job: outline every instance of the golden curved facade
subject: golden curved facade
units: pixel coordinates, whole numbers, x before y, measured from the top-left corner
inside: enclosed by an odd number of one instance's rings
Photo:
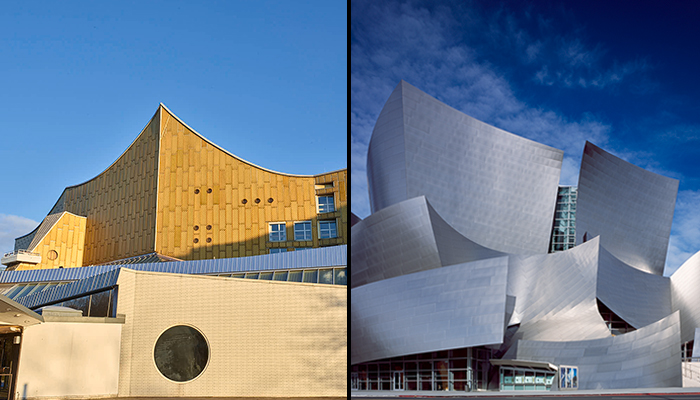
[[[83,244],[55,240],[47,251],[78,253],[76,246],[82,245],[82,261],[66,260],[63,266],[43,255],[37,264],[22,263],[11,265],[7,269],[33,269],[93,265],[153,253],[185,260],[223,258],[249,256],[347,243],[347,169],[311,176],[293,175],[271,171],[243,160],[215,145],[188,126],[161,104],[151,120],[125,152],[103,172],[87,182],[66,188],[44,222],[31,233],[16,239],[15,250],[28,250],[38,235],[48,235],[52,228],[45,225],[51,216],[65,211],[86,218]],[[311,232],[295,237],[295,224],[311,224]],[[283,222],[286,235],[271,240],[271,223],[279,230]],[[334,224],[336,230],[329,233],[328,228]],[[321,224],[325,232],[321,236]]]

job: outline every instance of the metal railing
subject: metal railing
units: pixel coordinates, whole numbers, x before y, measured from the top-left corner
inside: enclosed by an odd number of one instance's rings
[[[5,253],[3,257],[9,257],[9,256],[22,254],[34,256],[41,256],[39,255],[41,254],[32,252],[25,250],[14,250],[14,251],[6,253]]]
[[[693,380],[700,380],[700,357],[683,357],[682,360],[682,369],[683,377]]]

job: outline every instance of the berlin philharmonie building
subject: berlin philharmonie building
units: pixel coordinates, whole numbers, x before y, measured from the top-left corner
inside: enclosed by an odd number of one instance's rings
[[[692,386],[699,373],[688,360],[693,356],[693,342],[700,332],[700,253],[694,255],[669,278],[663,272],[679,182],[632,165],[587,141],[582,158],[578,187],[558,186],[564,152],[483,123],[444,104],[402,80],[390,96],[376,121],[368,152],[367,169],[372,214],[363,220],[353,216],[351,232],[351,390],[416,390],[439,391],[605,389]]]

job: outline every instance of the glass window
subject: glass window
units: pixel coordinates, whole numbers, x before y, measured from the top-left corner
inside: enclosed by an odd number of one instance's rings
[[[25,285],[16,285],[6,293],[4,295],[9,298],[11,298],[11,299],[15,297],[15,295],[25,288]]]
[[[269,236],[269,240],[273,242],[282,241],[286,241],[286,230],[285,223],[271,223],[270,226]]]
[[[336,268],[338,269],[334,269],[335,279],[334,281],[336,285],[347,285],[347,281],[346,270],[345,268]]]
[[[331,212],[335,211],[334,202],[334,197],[335,196],[332,195],[328,196],[319,196],[317,197],[318,209],[318,213],[324,213]]]
[[[90,314],[89,316],[94,317],[108,317],[109,315],[111,298],[110,295],[112,291],[108,290],[91,295],[91,299]]]
[[[317,283],[317,270],[304,270],[303,275],[303,282],[312,283]]]
[[[287,277],[288,273],[287,271],[278,271],[274,272],[273,280],[280,281],[287,281]]]
[[[61,305],[72,308],[78,310],[82,311],[82,316],[88,316],[89,296],[84,296],[79,298],[66,301]]]
[[[270,254],[281,253],[286,252],[286,248],[270,248],[269,251]]]
[[[259,275],[259,273],[246,273],[245,278],[248,279],[258,279]]]
[[[328,284],[333,284],[333,273],[332,269],[322,269],[324,270],[319,270],[319,283]]]
[[[337,238],[337,234],[336,221],[334,220],[324,220],[319,222],[319,239],[333,238]]]
[[[290,271],[288,277],[288,281],[293,282],[301,282],[302,280],[302,271],[298,270],[296,271]]]
[[[312,234],[311,221],[305,221],[303,222],[296,222],[294,225],[294,241],[308,241],[312,240]]]
[[[157,340],[154,349],[154,358],[157,368],[163,376],[173,381],[180,382],[190,381],[200,375],[206,366],[209,358],[209,347],[203,335],[196,329],[189,326],[179,325],[170,328],[163,332]]]
[[[261,273],[260,274],[260,280],[272,280],[273,272],[263,272]]]

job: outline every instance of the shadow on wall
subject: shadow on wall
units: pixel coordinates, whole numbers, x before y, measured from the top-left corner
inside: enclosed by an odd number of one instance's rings
[[[347,392],[348,347],[347,318],[348,313],[347,302],[347,291],[342,298],[330,296],[323,297],[321,306],[325,310],[324,317],[329,317],[341,313],[346,316],[342,322],[345,329],[326,329],[322,331],[313,329],[307,325],[298,331],[298,337],[311,338],[324,353],[322,357],[318,357],[318,354],[310,354],[306,351],[303,358],[299,360],[302,369],[315,371],[316,376],[310,378],[309,385],[332,393]],[[338,324],[338,321],[328,320],[325,324]]]
[[[312,231],[312,241],[294,241],[294,222],[286,222],[286,241],[270,241],[269,235],[259,236],[243,241],[213,244],[213,229],[208,231],[207,226],[200,226],[194,237],[197,241],[194,245],[196,247],[183,254],[161,254],[185,260],[214,259],[252,256],[266,254],[270,254],[270,249],[287,249],[288,251],[315,247],[322,247],[348,244],[349,240],[347,206],[343,206],[334,212],[318,215],[311,219]],[[329,239],[319,239],[319,222],[324,220],[336,220],[337,237]],[[163,235],[169,234],[166,230]]]

